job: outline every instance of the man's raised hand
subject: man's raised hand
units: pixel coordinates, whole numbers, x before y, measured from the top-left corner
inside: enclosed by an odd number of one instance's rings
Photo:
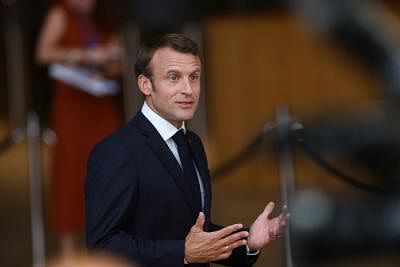
[[[244,226],[240,224],[236,224],[228,226],[218,231],[212,232],[204,232],[205,216],[203,212],[200,212],[196,222],[191,229],[185,240],[185,258],[188,263],[203,263],[221,260],[228,258],[232,254],[232,250],[241,246],[246,245],[246,240],[242,240],[248,237],[248,231],[240,231]]]
[[[256,251],[261,249],[281,234],[288,222],[290,215],[286,206],[284,206],[282,211],[280,215],[276,217],[270,219],[269,217],[273,210],[275,206],[274,202],[269,202],[266,206],[264,210],[258,217],[252,225],[249,231],[248,246],[251,251]]]

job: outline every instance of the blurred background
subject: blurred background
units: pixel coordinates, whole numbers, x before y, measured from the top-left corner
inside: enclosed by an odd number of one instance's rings
[[[244,223],[249,226],[268,201],[275,200],[279,209],[286,202],[292,214],[290,229],[285,235],[262,251],[256,266],[399,266],[400,230],[399,166],[400,152],[399,106],[400,102],[400,5],[398,1],[314,0],[221,0],[217,1],[159,0],[98,0],[109,14],[114,9],[113,21],[124,53],[121,72],[117,79],[121,90],[113,98],[125,122],[142,106],[143,99],[137,90],[133,67],[136,49],[140,40],[154,33],[177,31],[184,32],[198,42],[202,48],[205,73],[199,110],[191,126],[204,140],[213,175],[213,221],[220,224]],[[38,64],[37,46],[46,16],[56,1],[1,0],[0,11],[1,26],[0,43],[0,265],[5,266],[31,266],[60,255],[59,233],[49,226],[54,148],[57,143],[52,116],[55,94],[54,81],[48,77],[49,64]],[[79,253],[85,254],[83,236],[81,231],[77,236]],[[92,114],[103,114],[93,109]],[[81,129],[72,129],[79,135]]]

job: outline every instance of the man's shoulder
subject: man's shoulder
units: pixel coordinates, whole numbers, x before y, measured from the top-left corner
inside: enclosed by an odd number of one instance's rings
[[[92,155],[94,153],[112,153],[116,155],[115,153],[121,154],[129,152],[133,148],[138,148],[143,142],[143,136],[139,130],[134,125],[133,121],[131,121],[103,139],[95,145],[92,151]]]

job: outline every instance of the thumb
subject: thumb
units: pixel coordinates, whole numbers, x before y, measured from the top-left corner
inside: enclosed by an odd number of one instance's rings
[[[198,228],[203,231],[204,224],[205,222],[205,216],[203,212],[200,212],[198,217],[194,226]]]
[[[268,217],[270,215],[273,210],[275,206],[274,202],[269,202],[265,208],[263,212],[266,217]]]

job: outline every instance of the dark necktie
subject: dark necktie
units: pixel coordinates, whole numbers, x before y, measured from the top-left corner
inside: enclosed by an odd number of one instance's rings
[[[179,155],[184,175],[184,182],[185,190],[190,193],[194,206],[197,210],[198,213],[201,209],[201,196],[199,182],[195,168],[192,154],[186,135],[182,128],[172,137],[177,145]]]

